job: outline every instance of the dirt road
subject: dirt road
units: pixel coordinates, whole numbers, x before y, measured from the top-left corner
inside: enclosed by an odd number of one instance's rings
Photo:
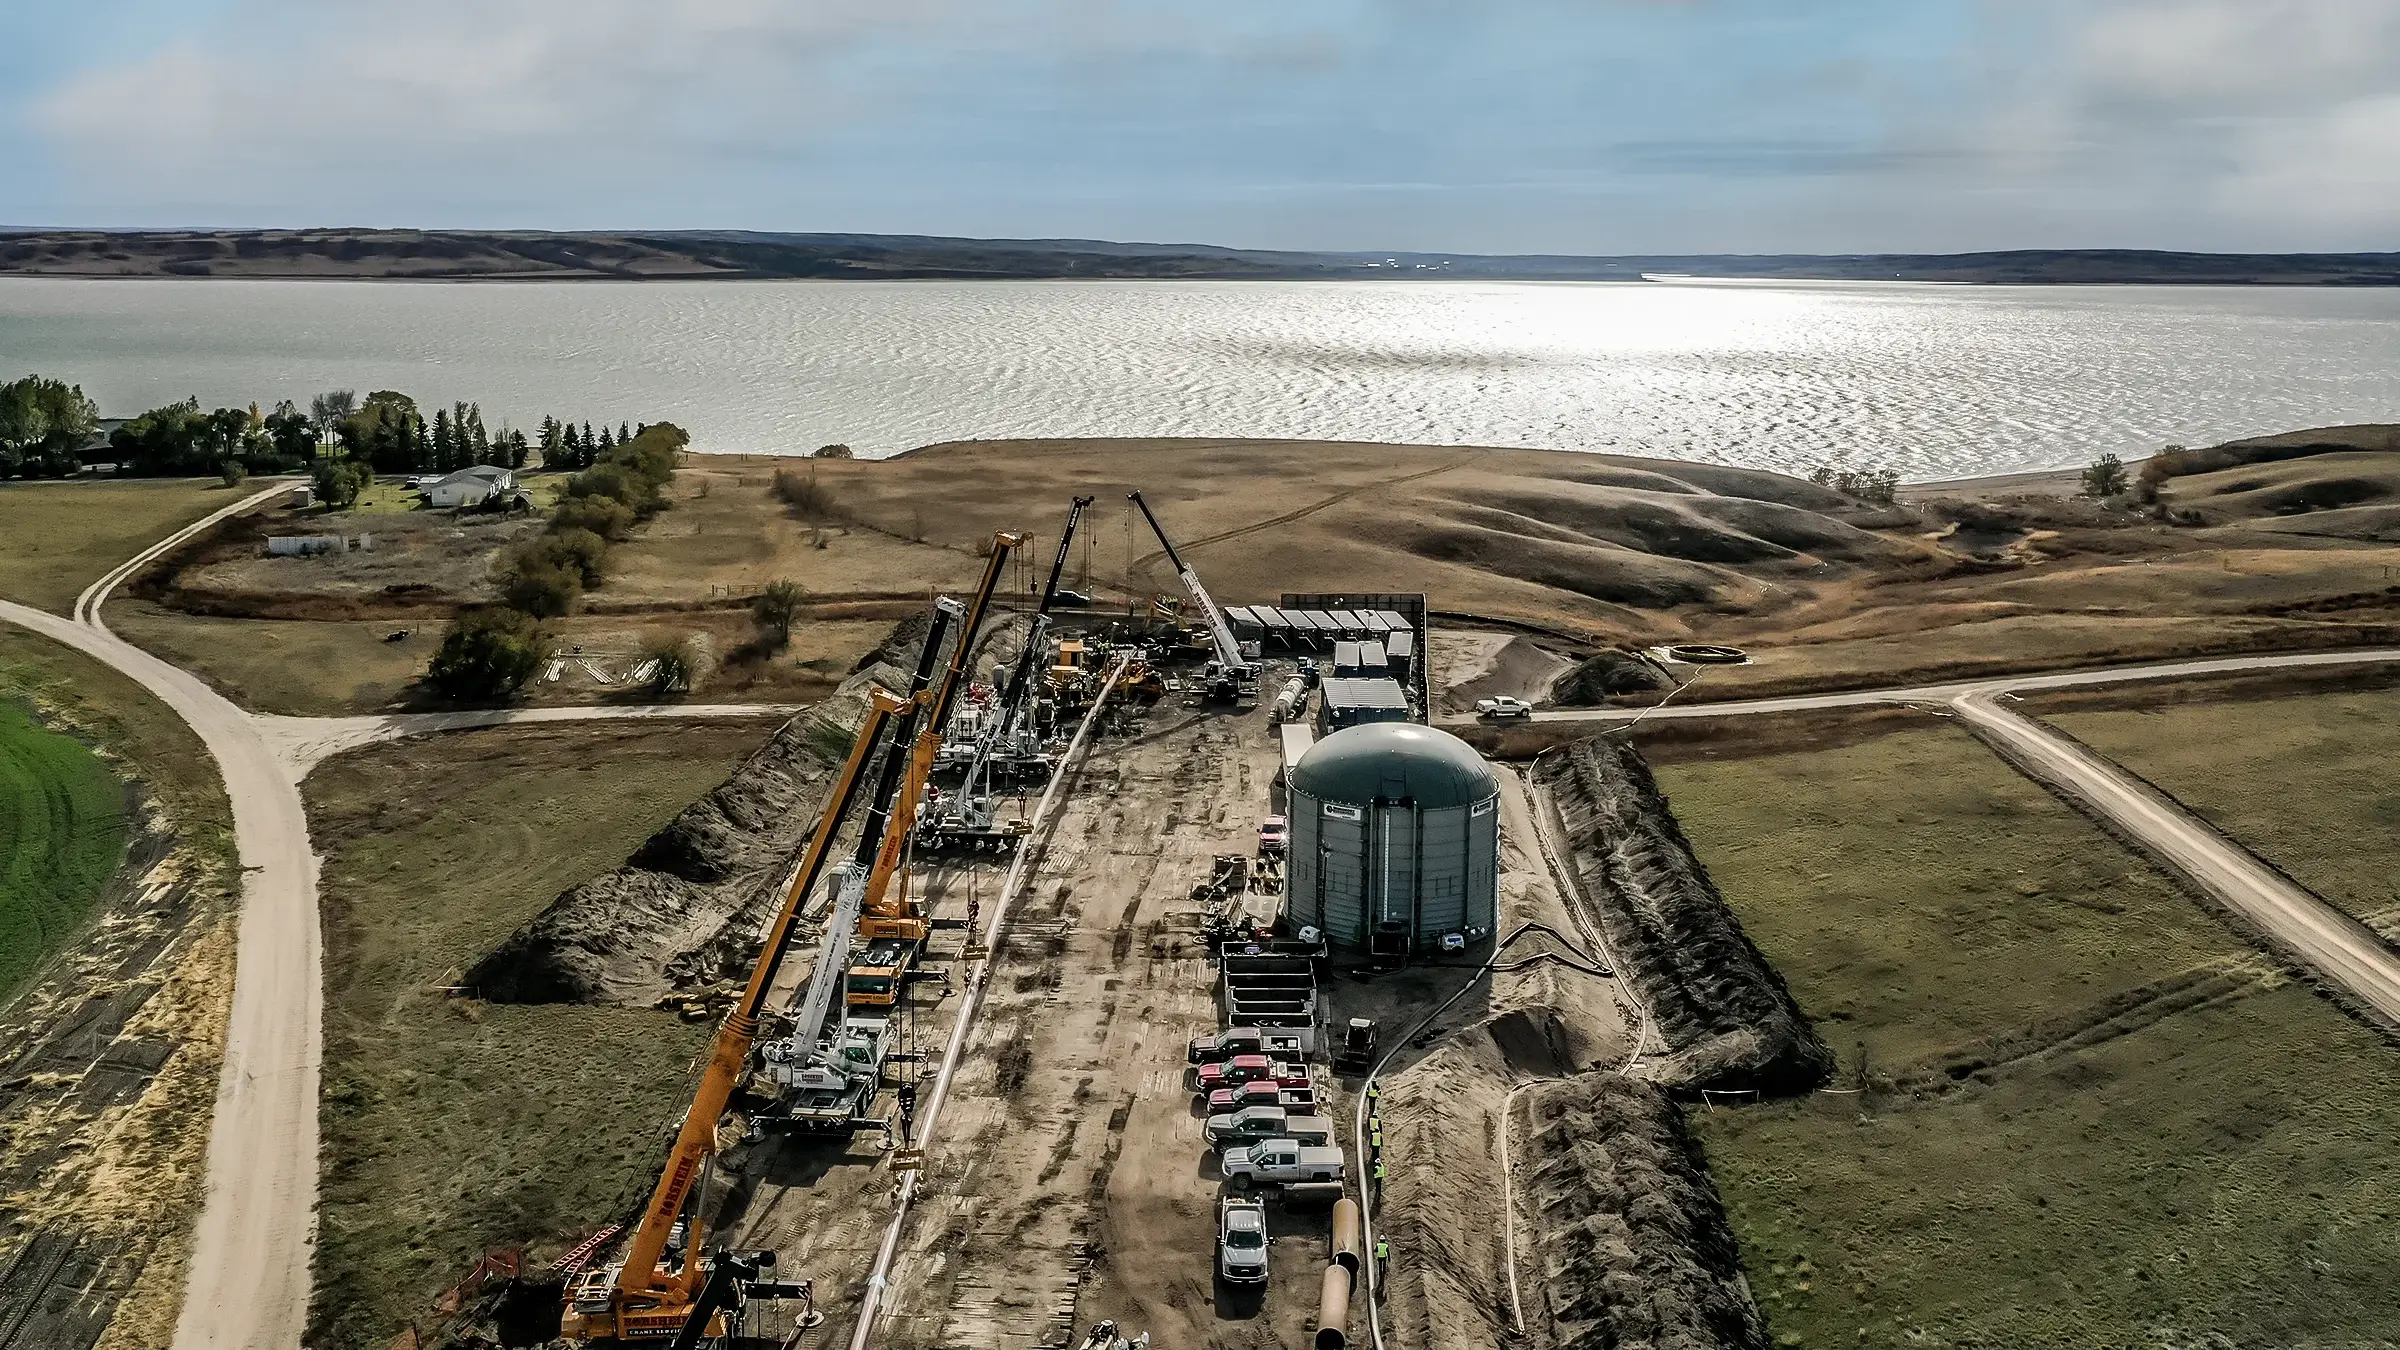
[[[1,618],[83,651],[141,683],[183,718],[203,740],[224,779],[233,808],[240,861],[245,869],[235,991],[208,1151],[208,1183],[174,1343],[177,1350],[285,1350],[299,1343],[307,1312],[314,1227],[321,995],[315,858],[298,789],[249,717],[198,679],[116,638],[96,622],[81,623],[0,601]]]
[[[2068,737],[1999,706],[1997,692],[1980,689],[1952,700],[1949,706],[2023,773],[2059,788],[2133,840],[2182,879],[2231,910],[2304,963],[2357,996],[2394,1025],[2400,1025],[2400,956],[2369,928],[2303,888],[2193,816],[2180,805]]]
[[[641,707],[541,710],[413,719],[354,719],[380,725],[362,730],[341,724],[312,730],[305,719],[262,719],[239,709],[200,679],[114,636],[101,616],[110,592],[156,557],[226,518],[280,497],[289,487],[281,484],[245,498],[158,542],[94,582],[79,598],[71,618],[0,600],[0,618],[88,654],[142,684],[195,730],[209,750],[228,789],[244,876],[234,997],[207,1154],[207,1185],[174,1341],[175,1350],[292,1350],[303,1335],[310,1292],[317,1178],[317,1114],[322,998],[317,869],[298,783],[315,757],[390,736],[525,720],[661,715]],[[671,715],[727,715],[677,707]],[[302,761],[295,747],[326,747]]]
[[[2400,662],[2400,649],[2383,648],[2333,652],[2217,658],[1996,677],[1948,683],[1721,702],[1677,704],[1647,709],[1553,709],[1533,713],[1531,722],[1538,725],[1617,724],[1639,720],[1684,720],[1905,704],[1946,704],[1976,693],[2016,693],[2274,670]],[[1438,724],[1453,729],[1480,725],[1472,714],[1438,718]]]
[[[1104,741],[1091,752],[1058,808],[1058,825],[997,952],[988,1003],[970,1036],[907,1235],[894,1265],[880,1343],[896,1347],[1030,1347],[1059,1344],[1069,1331],[1106,1316],[1178,1347],[1305,1345],[1323,1256],[1322,1217],[1275,1214],[1274,1286],[1266,1300],[1238,1298],[1217,1288],[1212,1269],[1216,1175],[1182,1078],[1184,1041],[1219,1024],[1192,891],[1216,853],[1250,852],[1280,754],[1261,714],[1200,713],[1163,703],[1135,735]]]

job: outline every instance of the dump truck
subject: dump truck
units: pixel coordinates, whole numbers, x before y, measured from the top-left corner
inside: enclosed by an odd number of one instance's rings
[[[1227,1149],[1221,1157],[1221,1170],[1230,1185],[1239,1191],[1259,1186],[1341,1182],[1345,1168],[1345,1157],[1341,1148],[1308,1146],[1288,1137]]]

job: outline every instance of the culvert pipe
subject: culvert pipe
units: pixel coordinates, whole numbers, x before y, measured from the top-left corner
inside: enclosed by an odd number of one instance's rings
[[[1344,1197],[1333,1206],[1331,1230],[1331,1256],[1333,1262],[1355,1277],[1363,1261],[1362,1216],[1358,1202]]]
[[[1321,1287],[1320,1310],[1317,1319],[1314,1342],[1315,1350],[1342,1350],[1346,1347],[1352,1282],[1350,1270],[1339,1264],[1333,1264],[1326,1268]]]

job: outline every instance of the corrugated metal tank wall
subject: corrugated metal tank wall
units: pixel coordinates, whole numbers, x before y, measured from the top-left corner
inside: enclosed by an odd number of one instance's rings
[[[1407,929],[1416,952],[1433,951],[1442,935],[1472,929],[1491,932],[1497,918],[1498,816],[1496,798],[1460,807],[1421,812],[1412,803],[1325,803],[1297,790],[1291,794],[1287,902],[1292,923],[1319,928],[1336,947],[1364,950],[1377,924],[1398,924]]]

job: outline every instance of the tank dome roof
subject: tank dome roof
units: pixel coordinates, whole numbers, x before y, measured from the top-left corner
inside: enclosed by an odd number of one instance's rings
[[[1379,800],[1411,799],[1420,809],[1437,810],[1473,805],[1495,798],[1498,784],[1490,768],[1470,745],[1447,732],[1414,723],[1368,723],[1337,731],[1308,750],[1291,772],[1291,787],[1315,800],[1364,805]]]

